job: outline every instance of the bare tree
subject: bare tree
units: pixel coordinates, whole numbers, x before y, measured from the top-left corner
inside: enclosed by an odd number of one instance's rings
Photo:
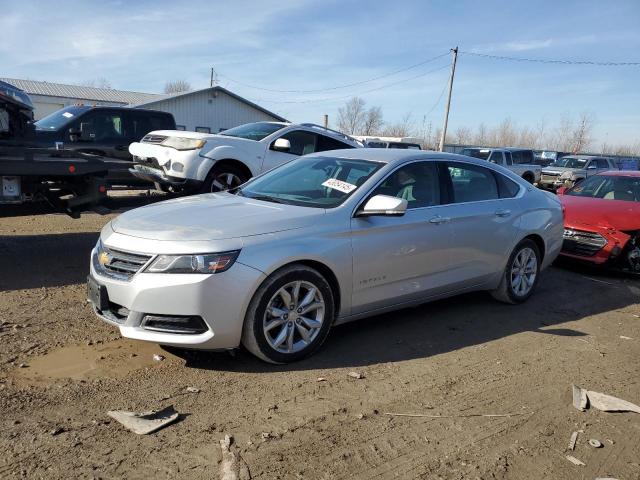
[[[580,116],[577,123],[572,132],[572,153],[578,153],[584,151],[589,147],[592,142],[593,116],[587,112],[583,112]]]
[[[78,84],[82,86],[94,88],[108,89],[112,89],[112,86],[109,80],[103,77],[98,77],[98,78],[86,80]]]
[[[368,109],[365,114],[361,132],[364,135],[375,135],[379,133],[384,123],[383,120],[383,115],[381,107],[377,106]]]
[[[414,130],[414,126],[411,117],[411,113],[407,113],[400,122],[393,124],[389,125],[384,129],[383,133],[385,136],[400,137],[407,137],[412,136]]]
[[[461,126],[456,129],[454,136],[454,142],[460,145],[464,145],[472,143],[472,133],[471,129],[465,126]]]
[[[185,80],[176,80],[172,81],[169,81],[165,84],[164,91],[165,94],[171,94],[190,91],[192,90],[190,83]]]
[[[338,129],[347,134],[356,134],[361,131],[366,118],[365,101],[361,98],[357,97],[353,97],[346,103],[344,107],[339,108],[338,113]]]
[[[473,143],[474,143],[479,146],[485,146],[487,142],[487,140],[488,134],[486,125],[484,123],[480,123],[480,124],[477,129],[476,135],[475,135]]]

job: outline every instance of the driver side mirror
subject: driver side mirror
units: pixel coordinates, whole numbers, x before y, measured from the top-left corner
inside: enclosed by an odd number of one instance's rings
[[[289,140],[284,138],[277,138],[273,143],[271,147],[272,150],[279,151],[287,153],[289,152],[291,148],[291,144]]]
[[[399,198],[385,195],[375,195],[367,201],[363,207],[356,214],[357,217],[375,216],[403,216],[406,212],[408,203],[406,199]]]
[[[95,133],[92,129],[90,123],[83,122],[79,124],[79,128],[75,127],[70,128],[68,132],[70,136],[70,140],[74,142],[81,141],[95,141]]]
[[[597,169],[597,166],[592,164],[588,166],[587,169],[588,170],[593,170]]]

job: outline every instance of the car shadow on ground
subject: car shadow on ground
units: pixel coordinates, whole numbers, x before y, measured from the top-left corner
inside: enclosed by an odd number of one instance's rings
[[[481,292],[463,295],[354,322],[333,328],[323,347],[310,358],[288,365],[270,365],[260,361],[242,349],[233,357],[227,353],[213,353],[171,349],[171,352],[184,358],[187,367],[219,371],[252,372],[266,372],[300,370],[317,370],[347,367],[359,367],[388,362],[398,362],[438,355],[447,352],[476,346],[512,335],[528,332],[549,336],[585,336],[585,333],[563,324],[606,311],[618,310],[640,301],[640,295],[629,289],[627,282],[617,282],[610,285],[597,282],[569,270],[560,268],[551,268],[543,273],[536,293],[523,305],[506,305],[496,302],[486,293]]]

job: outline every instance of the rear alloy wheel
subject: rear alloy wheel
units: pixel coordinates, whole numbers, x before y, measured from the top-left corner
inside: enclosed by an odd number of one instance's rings
[[[303,265],[293,265],[276,272],[266,280],[253,297],[244,323],[242,343],[249,351],[263,360],[272,363],[287,363],[299,360],[309,355],[319,348],[326,338],[334,316],[333,294],[327,281],[315,270]]]
[[[540,267],[540,253],[536,244],[531,240],[525,239],[515,248],[510,257],[501,282],[498,288],[491,292],[492,296],[498,300],[507,303],[515,304],[524,302],[531,296],[537,284]]]
[[[208,193],[222,191],[226,191],[237,187],[246,182],[248,179],[244,173],[238,168],[232,165],[223,165],[219,166],[214,166],[207,176],[201,187],[201,193]]]

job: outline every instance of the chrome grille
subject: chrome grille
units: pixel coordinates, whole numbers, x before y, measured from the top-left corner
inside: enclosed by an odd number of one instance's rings
[[[110,277],[122,280],[128,280],[144,266],[148,263],[152,256],[148,255],[126,252],[105,247],[104,245],[99,244],[93,259],[94,267],[98,273]]]
[[[144,136],[141,142],[142,143],[160,144],[161,143],[167,138],[169,138],[167,136],[157,135],[153,135],[149,134],[145,136]]]
[[[582,256],[592,256],[594,255],[607,244],[607,239],[596,233],[570,229],[565,229],[563,236],[564,239],[562,249],[566,253]]]

